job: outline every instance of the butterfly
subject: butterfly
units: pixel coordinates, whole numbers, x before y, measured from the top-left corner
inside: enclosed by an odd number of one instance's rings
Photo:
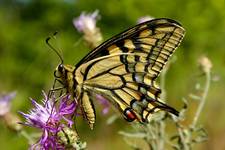
[[[106,41],[94,49],[82,59],[74,66],[61,63],[58,65],[55,71],[55,79],[61,83],[68,93],[77,99],[83,113],[91,129],[92,129],[96,120],[96,115],[93,100],[95,100],[97,95],[104,97],[118,109],[126,120],[130,122],[136,120],[147,123],[152,114],[160,110],[163,110],[178,116],[179,112],[175,109],[163,103],[160,98],[161,89],[157,86],[156,81],[157,78],[170,57],[181,42],[185,34],[184,28],[177,22],[173,20],[164,18],[147,21],[130,28]]]

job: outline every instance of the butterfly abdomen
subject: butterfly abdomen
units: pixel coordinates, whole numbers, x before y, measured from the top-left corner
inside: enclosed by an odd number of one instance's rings
[[[84,117],[87,119],[88,123],[90,128],[93,129],[93,126],[95,122],[96,118],[95,107],[94,109],[93,101],[90,99],[91,97],[89,93],[84,91],[81,95],[81,108],[83,112]]]

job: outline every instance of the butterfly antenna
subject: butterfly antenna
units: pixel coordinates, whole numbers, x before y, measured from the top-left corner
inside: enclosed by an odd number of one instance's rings
[[[54,38],[56,42],[57,48],[61,54],[62,58],[63,57],[63,53],[61,47],[61,45],[57,38],[57,34],[60,32],[56,31],[53,33],[53,38]]]
[[[61,64],[63,64],[63,59],[59,52],[51,45],[49,41],[51,38],[52,37],[48,37],[46,40],[46,44],[57,54],[61,61]],[[54,34],[55,36],[55,33]]]
[[[53,34],[53,36],[56,36],[58,33],[58,31],[55,31]]]

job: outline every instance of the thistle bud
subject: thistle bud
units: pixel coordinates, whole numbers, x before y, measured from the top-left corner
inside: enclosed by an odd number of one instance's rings
[[[78,17],[74,19],[73,18],[73,23],[76,29],[80,32],[84,34],[83,37],[90,48],[94,48],[98,46],[102,41],[103,40],[102,35],[99,28],[96,25],[97,19],[98,21],[100,17],[98,13],[99,13],[97,9],[95,12],[88,14],[87,14],[84,12]]]
[[[14,131],[19,131],[23,128],[22,127],[18,122],[20,122],[20,121],[17,115],[13,114],[11,111],[11,102],[16,95],[16,92],[13,92],[6,94],[0,97],[0,119],[3,120],[4,124],[10,129]]]
[[[202,56],[198,59],[198,63],[201,69],[204,73],[209,73],[212,67],[212,64],[208,57],[204,56]]]

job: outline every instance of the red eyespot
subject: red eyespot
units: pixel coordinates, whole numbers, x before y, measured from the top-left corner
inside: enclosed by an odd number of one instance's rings
[[[124,111],[125,119],[130,122],[134,121],[137,117],[131,108],[126,108]]]

